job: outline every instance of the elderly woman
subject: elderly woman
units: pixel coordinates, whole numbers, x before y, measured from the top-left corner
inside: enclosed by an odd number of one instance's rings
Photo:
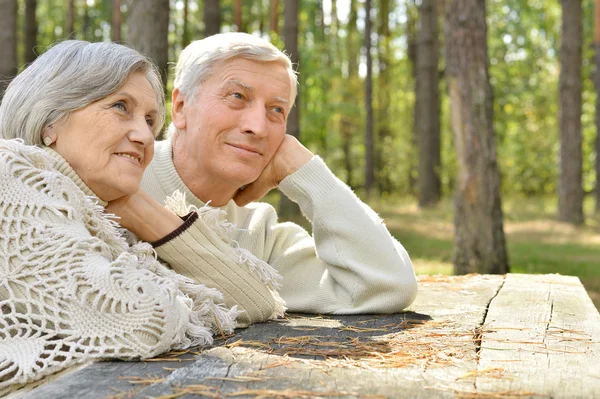
[[[265,290],[260,274],[240,267],[231,259],[241,254],[215,231],[214,214],[185,207],[181,199],[173,202],[182,213],[181,217],[161,206],[139,189],[142,174],[152,158],[154,137],[162,128],[165,117],[164,96],[160,78],[150,62],[136,51],[117,44],[65,41],[51,48],[11,82],[5,94],[0,109],[0,394],[74,364],[95,358],[139,359],[153,356],[171,349],[211,343],[213,332],[231,332],[247,304],[230,303],[220,292],[244,273],[254,276],[239,283],[236,290]],[[181,254],[200,267],[222,263],[226,271],[208,287],[179,274],[177,261],[166,267],[156,260],[169,252]],[[262,310],[266,318],[282,313],[268,304]],[[182,238],[195,250],[182,249]]]

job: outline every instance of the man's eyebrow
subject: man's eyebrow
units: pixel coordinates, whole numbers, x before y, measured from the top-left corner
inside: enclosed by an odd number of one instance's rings
[[[222,86],[226,88],[229,86],[238,86],[250,92],[254,92],[254,88],[240,81],[236,80],[229,80]],[[291,101],[288,99],[284,97],[276,96],[272,99],[276,101],[287,104]]]
[[[232,85],[241,87],[251,92],[254,91],[253,87],[246,84],[240,81],[236,80],[230,80],[224,84],[224,85],[222,86],[227,87]]]

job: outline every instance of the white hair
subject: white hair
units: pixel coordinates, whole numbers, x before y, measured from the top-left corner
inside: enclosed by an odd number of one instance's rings
[[[39,57],[13,80],[7,88],[0,106],[0,138],[21,138],[28,145],[41,145],[43,131],[52,124],[69,117],[72,112],[83,108],[116,92],[133,73],[140,72],[145,74],[156,96],[158,109],[157,119],[153,132],[156,136],[163,127],[165,119],[165,106],[164,91],[159,73],[148,58],[132,49],[116,43],[92,43],[75,40],[68,40],[55,45]]]
[[[286,69],[290,77],[292,91],[291,92],[290,104],[293,105],[297,94],[298,79],[290,58],[283,52],[266,40],[250,34],[238,32],[229,32],[210,36],[201,40],[193,41],[180,54],[175,68],[174,89],[178,89],[188,100],[192,100],[200,87],[220,65],[229,60],[239,58],[264,62],[280,62]],[[169,135],[178,132],[172,123],[169,127]]]

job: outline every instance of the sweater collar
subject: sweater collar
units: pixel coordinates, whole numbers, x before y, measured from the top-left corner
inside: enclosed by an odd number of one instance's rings
[[[152,162],[154,165],[155,174],[165,192],[169,195],[177,191],[184,193],[188,203],[200,208],[207,204],[201,200],[192,193],[182,180],[175,167],[173,159],[173,140],[171,135],[168,139],[159,142],[155,142],[154,150],[154,157]],[[235,205],[235,201],[231,200],[225,205],[219,208],[226,210]]]
[[[56,170],[70,179],[81,189],[86,196],[92,197],[97,201],[100,206],[106,207],[108,203],[102,200],[88,187],[74,170],[64,158],[57,152],[49,147],[43,146],[43,150],[51,156],[54,162],[54,166]]]

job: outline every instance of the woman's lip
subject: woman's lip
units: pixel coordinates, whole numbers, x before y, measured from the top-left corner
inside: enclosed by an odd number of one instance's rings
[[[115,153],[115,155],[125,159],[126,160],[134,164],[138,165],[138,166],[142,164],[143,159],[142,158],[139,154],[122,152],[120,153]]]

